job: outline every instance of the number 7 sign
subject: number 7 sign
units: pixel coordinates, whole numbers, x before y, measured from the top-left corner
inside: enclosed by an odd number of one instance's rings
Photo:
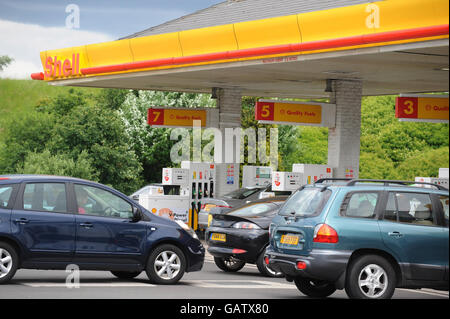
[[[149,108],[148,110],[147,123],[150,125],[164,125],[164,109],[155,109]]]

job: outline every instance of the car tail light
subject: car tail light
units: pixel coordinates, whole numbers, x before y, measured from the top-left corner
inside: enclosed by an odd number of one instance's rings
[[[201,207],[202,211],[204,208],[205,210],[206,204],[202,204]]]
[[[216,205],[216,207],[227,208],[233,208],[231,206],[221,205]]]
[[[234,224],[233,223],[232,228],[243,229],[259,229],[261,228],[257,225],[253,223],[247,222],[238,222]]]
[[[336,231],[330,226],[326,224],[320,224],[315,227],[314,233],[314,237],[313,241],[315,242],[324,243],[337,243],[339,239],[338,240],[338,235]]]
[[[1,177],[0,180],[8,180],[11,178]]]
[[[232,253],[235,254],[239,254],[246,253],[247,251],[242,249],[238,249],[236,248],[232,250]]]
[[[306,263],[302,261],[298,261],[296,264],[297,269],[302,270],[306,269]]]

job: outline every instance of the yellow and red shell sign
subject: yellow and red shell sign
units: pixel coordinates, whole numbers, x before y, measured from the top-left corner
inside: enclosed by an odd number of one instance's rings
[[[397,118],[412,121],[425,121],[429,120],[433,122],[437,121],[440,122],[449,122],[449,100],[448,96],[443,96],[423,95],[421,96],[401,96],[396,98],[395,114]]]
[[[193,127],[195,121],[201,121],[201,127],[205,127],[207,119],[207,110],[184,109],[178,108],[173,109],[153,108],[149,108],[148,111],[147,122],[150,126],[161,127]]]

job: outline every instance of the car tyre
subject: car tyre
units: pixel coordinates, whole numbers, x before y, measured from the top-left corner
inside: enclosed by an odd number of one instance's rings
[[[152,252],[149,257],[146,269],[147,275],[151,282],[158,284],[176,284],[182,277],[186,269],[187,262],[184,254],[181,249],[174,245],[168,244],[164,244],[155,248]]]
[[[258,257],[256,264],[259,271],[262,275],[269,277],[279,278],[284,277],[284,274],[281,272],[277,272],[269,267],[265,262],[264,258],[265,254],[267,248],[263,250],[263,251]]]
[[[349,266],[346,281],[345,291],[350,298],[355,299],[390,299],[394,293],[397,281],[395,270],[389,261],[382,257],[377,255],[364,255],[354,260]]]
[[[214,257],[214,261],[217,266],[217,267],[226,272],[236,272],[240,270],[245,266],[245,262],[230,256],[231,257],[223,257],[225,258],[219,257]]]
[[[16,250],[9,244],[4,242],[0,242],[0,284],[5,284],[9,282],[14,276],[18,268],[19,259]]]
[[[123,279],[132,279],[140,275],[141,273],[141,271],[137,272],[117,271],[111,271],[112,274],[118,278]]]
[[[335,284],[325,281],[313,280],[308,278],[296,277],[294,280],[296,286],[300,292],[307,296],[315,298],[325,298],[333,294],[336,290]]]

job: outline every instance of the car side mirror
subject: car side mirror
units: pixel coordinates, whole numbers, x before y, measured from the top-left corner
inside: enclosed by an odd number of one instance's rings
[[[142,218],[142,214],[140,209],[134,206],[133,207],[133,215],[131,219],[132,222],[139,222]]]

